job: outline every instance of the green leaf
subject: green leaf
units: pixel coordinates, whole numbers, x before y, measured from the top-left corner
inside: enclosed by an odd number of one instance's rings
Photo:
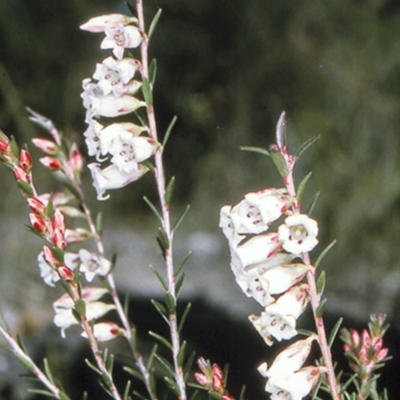
[[[99,212],[96,217],[96,231],[97,235],[101,237],[102,235],[102,214],[103,213]]]
[[[239,396],[239,400],[243,400],[244,398],[244,394],[246,389],[246,385],[243,385],[241,389],[240,395]]]
[[[289,173],[289,169],[286,161],[284,157],[277,146],[276,145],[272,145],[269,149],[270,155],[274,163],[278,170],[278,171],[283,178],[287,177]]]
[[[47,376],[49,380],[53,385],[54,383],[54,378],[49,365],[48,362],[47,358],[44,358],[43,360],[44,364],[44,368]]]
[[[151,270],[156,276],[162,285],[166,292],[168,290],[168,286],[164,278],[161,274],[154,266],[150,264],[149,267]]]
[[[326,298],[322,300],[322,301],[317,308],[315,312],[317,318],[321,318],[323,316],[325,309],[327,300]]]
[[[88,366],[90,368],[97,373],[97,374],[102,375],[102,372],[94,365],[87,359],[84,360],[85,362]]]
[[[131,387],[131,382],[132,381],[128,380],[125,388],[123,396],[123,400],[131,400],[131,396],[130,398],[129,394]]]
[[[315,142],[320,138],[320,134],[309,139],[300,146],[296,152],[294,156],[294,161],[296,162],[304,151],[306,150]]]
[[[44,396],[53,398],[57,398],[53,393],[48,391],[39,389],[29,388],[28,391],[30,393],[38,394]]]
[[[240,149],[244,151],[253,152],[261,154],[266,156],[271,157],[271,156],[270,152],[266,149],[258,147],[241,146]]]
[[[319,276],[317,280],[316,287],[317,285],[317,293],[318,295],[322,295],[323,292],[325,287],[326,281],[326,276],[325,271],[322,271]]]
[[[185,382],[187,379],[188,374],[191,372],[191,368],[193,364],[196,355],[195,351],[193,351],[188,358],[185,365],[183,369],[184,377]]]
[[[182,367],[184,363],[185,353],[187,342],[185,341],[184,340],[179,350],[177,358],[178,363],[178,367]]]
[[[154,332],[150,331],[149,330],[149,335],[156,339],[161,343],[167,347],[168,349],[173,350],[172,345],[163,337]]]
[[[319,197],[320,193],[321,192],[316,192],[310,201],[307,207],[307,211],[306,214],[311,215],[317,201]]]
[[[162,12],[162,9],[159,9],[155,15],[150,25],[149,32],[148,31],[148,36],[150,39],[154,32],[160,17]]]
[[[167,370],[171,375],[172,376],[174,376],[174,372],[173,368],[169,362],[164,358],[156,353],[155,352],[155,357]]]
[[[128,315],[129,313],[129,305],[130,297],[129,293],[127,293],[124,298],[124,302],[123,309],[125,314]]]
[[[175,286],[175,293],[176,297],[178,297],[181,289],[183,285],[185,278],[185,273],[182,273],[178,279],[177,280]]]
[[[107,360],[107,363],[106,368],[110,375],[112,374],[113,370],[114,362],[114,358],[113,354],[110,354]]]
[[[129,374],[130,375],[143,382],[144,382],[144,379],[140,372],[132,368],[125,366],[123,366],[123,370]]]
[[[172,229],[172,233],[175,233],[176,229],[177,230],[190,208],[190,205],[187,205],[186,207],[179,216],[174,224],[173,228]]]
[[[33,197],[34,195],[34,193],[32,187],[27,183],[23,181],[17,181],[17,184],[20,189],[25,195],[29,197]]]
[[[70,400],[69,396],[63,392],[61,391],[59,391],[59,399],[62,400]]]
[[[81,318],[85,316],[86,312],[86,304],[83,299],[78,299],[75,303],[75,307],[74,307],[77,313],[78,313]]]
[[[131,337],[130,341],[131,347],[136,354],[137,350],[137,331],[135,326],[133,325],[131,328]]]
[[[176,313],[176,301],[174,297],[170,292],[166,292],[165,297],[165,301],[167,308],[168,311],[170,315]]]
[[[158,349],[158,345],[156,344],[154,344],[148,360],[147,365],[147,370],[150,370],[152,366],[154,359],[154,357]]]
[[[176,278],[179,274],[182,269],[185,265],[188,260],[192,254],[192,253],[190,250],[180,261],[174,273],[174,277]]]
[[[169,205],[171,200],[174,188],[175,182],[175,178],[176,177],[172,176],[166,188],[165,202],[168,206]]]
[[[155,58],[153,58],[150,64],[149,69],[149,78],[152,86],[153,88],[155,83],[157,71],[157,62]]]
[[[18,353],[14,352],[13,354],[20,364],[24,366],[27,370],[33,373],[35,369],[33,363],[29,360],[24,357]]]
[[[170,244],[169,239],[164,229],[160,227],[158,229],[158,239],[159,239],[163,249],[164,249],[164,251],[170,248]]]
[[[65,252],[60,248],[56,247],[52,247],[51,249],[52,253],[60,263],[63,263],[64,261],[64,256]]]
[[[329,336],[328,344],[330,348],[331,348],[342,323],[343,322],[343,318],[341,316],[338,321],[336,323],[331,332]]]
[[[150,83],[148,79],[144,77],[142,80],[142,90],[145,101],[147,106],[150,107],[153,105],[153,100],[152,89]]]
[[[168,127],[164,136],[163,143],[162,141],[162,146],[165,147],[166,145],[173,128],[177,120],[177,116],[174,116],[171,121]]]
[[[311,172],[307,174],[300,183],[298,187],[297,194],[297,199],[300,201],[306,185],[307,184],[309,180],[312,175],[312,172]]]
[[[148,400],[144,395],[139,392],[135,390],[133,390],[133,394],[137,397],[143,400]]]
[[[11,139],[9,143],[11,148],[11,151],[14,156],[14,157],[18,158],[19,156],[19,149],[14,136],[11,135]]]
[[[195,400],[199,392],[199,390],[195,389],[197,390],[193,391],[192,395],[190,396],[189,400]],[[202,389],[204,389],[203,387]]]
[[[335,239],[324,249],[317,259],[315,263],[315,267],[318,267],[323,259],[326,255],[336,243],[336,239]]]
[[[151,201],[145,196],[143,196],[143,200],[147,203],[150,208],[159,220],[162,221],[162,218],[158,211]]]
[[[188,314],[191,308],[192,304],[193,303],[188,303],[186,306],[184,313],[183,313],[178,327],[178,331],[181,332],[185,322]]]
[[[175,392],[178,397],[179,399],[180,397],[180,391],[177,385],[174,380],[173,380],[168,377],[164,377],[164,379],[168,384],[173,391]]]
[[[349,385],[357,379],[358,375],[355,373],[342,385],[340,390],[339,392],[339,396],[343,395]]]
[[[153,299],[151,299],[151,303],[153,304],[156,309],[164,319],[167,323],[168,325],[169,323],[168,317],[167,315],[167,311],[165,307],[160,303],[157,301]]]

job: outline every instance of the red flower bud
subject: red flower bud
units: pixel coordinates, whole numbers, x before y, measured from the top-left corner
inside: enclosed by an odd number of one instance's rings
[[[20,166],[16,165],[13,169],[14,176],[17,181],[22,181],[26,183],[30,184],[30,178],[29,176]]]
[[[73,143],[70,149],[70,152],[69,163],[71,167],[74,172],[79,172],[82,170],[83,164],[83,159],[81,154],[76,143]]]
[[[63,168],[61,161],[53,157],[47,156],[49,157],[44,157],[40,158],[40,162],[46,167],[54,171],[62,170]]]
[[[54,256],[52,251],[49,247],[45,246],[43,248],[43,255],[45,260],[51,267],[56,268],[60,263],[56,257]]]
[[[74,275],[73,271],[64,265],[58,268],[58,272],[62,280],[68,281],[73,280],[74,276]]]
[[[30,222],[32,226],[38,233],[43,234],[48,231],[46,222],[41,216],[31,213],[29,215]]]
[[[32,166],[32,159],[30,154],[26,150],[22,149],[19,155],[19,164],[21,167],[25,172],[29,172],[31,170]]]
[[[45,210],[45,206],[41,201],[34,197],[27,199],[28,205],[33,212],[38,215],[43,215]]]
[[[9,144],[6,140],[0,140],[0,153],[9,154],[11,152],[11,148]]]
[[[55,155],[57,154],[59,150],[56,144],[53,142],[49,140],[40,138],[35,138],[31,140],[35,146],[44,152],[48,154]]]
[[[65,223],[65,219],[63,215],[60,210],[56,209],[51,220],[53,230],[57,230],[57,229],[63,232],[65,232],[65,227],[66,229]]]
[[[64,235],[62,231],[58,229],[55,229],[52,237],[52,241],[55,247],[62,248],[60,249],[65,250],[66,246],[66,243]]]

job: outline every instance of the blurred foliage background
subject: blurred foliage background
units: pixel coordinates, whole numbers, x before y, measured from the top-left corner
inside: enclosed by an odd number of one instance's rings
[[[148,21],[160,7],[163,13],[151,45],[151,52],[158,60],[158,72],[154,97],[160,132],[164,132],[174,114],[179,118],[166,150],[167,173],[177,177],[176,204],[192,203],[191,215],[186,227],[216,233],[221,204],[236,204],[245,192],[282,184],[271,162],[262,156],[239,151],[241,145],[266,147],[274,141],[275,125],[282,110],[287,111],[289,148],[294,150],[312,136],[320,135],[320,139],[302,157],[296,171],[297,182],[312,169],[313,176],[308,188],[308,200],[317,191],[322,191],[314,213],[321,226],[321,249],[335,238],[339,241],[324,263],[330,280],[327,289],[331,296],[328,307],[364,318],[369,312],[382,311],[389,313],[393,324],[400,326],[398,311],[400,276],[399,266],[400,250],[400,3],[394,0],[246,0],[144,0]],[[30,107],[54,120],[71,139],[78,141],[84,153],[84,113],[80,97],[82,79],[91,76],[96,62],[107,56],[97,48],[102,37],[78,30],[78,26],[92,16],[114,12],[128,12],[123,2],[110,0],[2,0],[0,4],[0,128],[6,133],[15,135],[21,144],[42,133],[28,121],[25,106]],[[117,218],[127,219],[148,211],[142,200],[143,194],[155,198],[152,180],[148,177],[112,195],[112,199],[102,206]],[[17,212],[24,206],[10,177],[1,165],[0,214]],[[42,189],[51,187],[46,174],[38,170]]]

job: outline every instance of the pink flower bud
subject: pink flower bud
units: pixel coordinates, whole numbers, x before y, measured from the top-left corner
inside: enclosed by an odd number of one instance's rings
[[[387,355],[389,350],[388,348],[384,348],[382,349],[377,353],[376,357],[376,361],[379,362],[383,360]]]
[[[63,279],[65,281],[69,281],[73,280],[74,276],[74,275],[73,271],[64,265],[60,267],[57,270],[62,280]]]
[[[38,233],[43,234],[48,231],[46,221],[40,216],[30,212],[29,217],[31,225]]]
[[[85,23],[80,26],[80,29],[85,30],[91,32],[103,32],[107,29],[112,28],[119,24],[126,25],[137,22],[137,18],[127,16],[122,14],[110,14],[91,18]]]
[[[60,264],[60,263],[56,257],[54,255],[52,251],[48,246],[44,246],[43,249],[43,255],[45,260],[51,267],[55,268],[59,266]]]
[[[63,232],[64,232],[66,227],[65,224],[65,219],[63,215],[60,210],[56,209],[51,220],[53,230],[55,230],[57,229]]]
[[[200,373],[195,373],[194,375],[196,380],[197,380],[200,385],[205,386],[207,387],[211,385],[211,383],[210,381],[204,374]]]
[[[22,149],[20,152],[19,159],[19,164],[21,167],[25,172],[29,172],[31,170],[32,166],[32,159],[30,155],[26,150]]]
[[[75,173],[79,173],[82,169],[83,165],[83,159],[81,154],[76,143],[73,143],[70,149],[69,162],[70,165],[72,169]]]
[[[34,197],[30,198],[28,198],[27,201],[29,207],[35,214],[39,215],[43,215],[45,211],[45,206],[38,198]]]
[[[77,228],[75,229],[66,229],[65,234],[65,239],[67,243],[75,243],[84,241],[91,237],[91,233],[88,231],[82,228]]]
[[[367,347],[367,348],[371,347],[371,339],[369,334],[367,330],[364,329],[362,333],[362,338],[363,346]]]
[[[66,248],[66,243],[65,239],[64,234],[61,230],[57,229],[55,229],[52,236],[52,241],[55,247],[57,247],[63,250],[67,249]]]
[[[213,390],[219,393],[223,393],[224,391],[224,387],[223,380],[218,377],[219,376],[214,375],[212,380],[212,384]]]
[[[221,380],[223,380],[223,374],[220,368],[217,364],[214,363],[212,366],[212,371],[213,369],[214,376],[218,377]]]
[[[55,155],[58,154],[59,150],[58,146],[53,142],[49,140],[41,138],[35,138],[33,139],[32,140],[33,144],[39,149],[44,152],[51,155]]]
[[[40,162],[46,167],[54,171],[63,170],[63,166],[60,160],[57,159],[53,157],[47,156],[48,157],[44,157],[40,158]]]
[[[0,153],[9,154],[11,152],[11,148],[9,144],[6,140],[0,139]]]
[[[20,166],[16,165],[13,169],[14,176],[17,181],[22,181],[26,183],[30,184],[30,178],[29,176]]]
[[[360,344],[360,337],[359,333],[355,330],[352,330],[351,333],[351,338],[353,346],[357,348]]]

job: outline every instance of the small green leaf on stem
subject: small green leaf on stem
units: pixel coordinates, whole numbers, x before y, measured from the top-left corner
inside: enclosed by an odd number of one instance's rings
[[[179,332],[181,332],[188,314],[191,308],[192,303],[187,303],[185,310],[181,317],[178,329]]]
[[[240,149],[243,151],[253,152],[261,154],[266,156],[271,157],[271,156],[270,152],[266,149],[258,147],[244,146],[240,146]]]
[[[326,282],[326,276],[325,271],[322,271],[319,276],[317,280],[316,287],[317,285],[317,293],[320,297],[321,296],[324,290]]]
[[[11,138],[10,143],[11,151],[14,156],[14,157],[18,158],[19,156],[19,149],[14,136],[9,137]]]
[[[149,267],[156,276],[162,285],[163,287],[166,291],[168,290],[168,286],[165,280],[160,273],[154,266],[150,264]]]
[[[179,399],[180,397],[180,391],[178,385],[175,383],[176,382],[168,377],[164,377],[164,379],[170,387],[176,394],[178,397]]]
[[[158,238],[159,238],[162,245],[164,249],[165,250],[169,249],[170,245],[169,239],[164,229],[160,227],[158,229]]]
[[[20,364],[24,366],[27,370],[33,373],[34,373],[34,366],[32,362],[24,357],[18,353],[14,352],[13,354]]]
[[[136,354],[137,350],[137,330],[135,326],[133,325],[131,328],[131,337],[130,341],[131,347]]]
[[[329,336],[328,344],[330,348],[331,348],[334,341],[338,332],[343,321],[343,319],[341,316],[338,321],[336,323],[331,332]]]
[[[78,299],[75,303],[75,309],[77,313],[78,313],[81,318],[85,316],[86,310],[86,304],[83,299]]]
[[[190,250],[180,261],[175,271],[174,272],[174,277],[176,278],[179,274],[182,269],[185,265],[188,260],[192,254],[192,253]]]
[[[316,192],[310,201],[307,207],[307,212],[305,212],[309,215],[311,215],[314,208],[319,197],[320,193],[321,192]]]
[[[160,17],[162,13],[162,9],[159,9],[155,15],[150,25],[149,31],[148,34],[148,38],[152,38],[151,37],[154,32]]]
[[[154,87],[155,82],[156,78],[157,70],[157,62],[155,58],[153,58],[150,64],[149,69],[149,78],[152,86]]]
[[[165,201],[166,204],[169,205],[171,201],[172,196],[175,184],[175,178],[176,177],[172,176],[166,188]]]
[[[128,380],[125,388],[123,396],[123,400],[129,400],[132,398],[129,395],[129,394],[131,387],[131,382],[132,381]]]
[[[173,349],[171,344],[163,337],[154,332],[150,331],[149,330],[149,335],[156,339],[157,340],[165,346],[170,350],[172,350]]]
[[[286,147],[286,118],[285,116],[286,114],[284,110],[281,114],[276,127],[276,142],[280,150],[284,150]]]
[[[185,273],[182,273],[178,279],[176,283],[175,288],[176,297],[178,297],[183,284],[185,279]]]
[[[312,172],[310,172],[303,178],[298,187],[297,194],[297,199],[300,201],[307,183],[312,175]]]
[[[280,150],[277,145],[274,144],[269,147],[269,151],[272,159],[280,174],[283,178],[287,177],[289,174],[289,169],[286,161]]]
[[[155,356],[155,357],[167,370],[171,375],[172,376],[174,376],[174,370],[170,363],[164,358],[156,353]]]
[[[153,105],[153,100],[152,89],[149,81],[147,78],[143,78],[142,81],[142,90],[144,98],[145,101],[147,106],[150,107]]]
[[[322,261],[323,259],[326,255],[332,248],[336,243],[336,239],[335,239],[324,249],[317,259],[315,263],[315,267],[318,267]]]
[[[315,142],[320,138],[320,134],[309,139],[299,147],[294,156],[294,161],[296,162],[304,151],[307,149]]]
[[[147,370],[150,370],[152,366],[154,359],[154,357],[158,349],[158,345],[156,344],[154,344],[148,360],[147,365]]]
[[[243,385],[241,389],[240,395],[239,396],[239,400],[244,400],[244,396],[246,388],[246,385]]]
[[[169,322],[167,314],[167,310],[162,304],[157,301],[153,299],[152,298],[151,302],[156,309],[168,324],[169,324]]]
[[[54,384],[54,378],[49,365],[48,362],[47,358],[44,358],[43,360],[45,372],[46,372],[47,377],[52,384]]]
[[[165,301],[167,308],[168,311],[170,315],[176,313],[176,301],[174,297],[170,292],[166,292],[165,297]]]
[[[57,398],[54,394],[55,393],[50,392],[45,390],[32,388],[28,388],[27,392],[28,391],[30,393],[41,395],[46,397]]]
[[[140,372],[135,369],[125,366],[124,365],[123,370],[140,381],[144,381],[144,379]]]
[[[174,116],[171,121],[168,127],[164,136],[163,143],[162,141],[162,146],[165,147],[166,145],[173,128],[177,120],[177,116]]]
[[[99,212],[96,217],[96,232],[99,237],[103,236],[102,235],[102,214],[103,213]]]
[[[17,181],[17,184],[20,189],[25,195],[29,197],[33,197],[33,190],[31,186],[27,183],[23,181],[19,180],[21,181]]]
[[[114,363],[114,358],[113,354],[110,354],[108,358],[106,368],[110,375],[111,373],[112,375]]]
[[[147,203],[150,208],[159,220],[162,221],[162,218],[160,214],[154,204],[145,196],[143,196],[143,200]]]
[[[199,390],[195,389],[197,390],[193,391],[192,395],[190,396],[189,400],[195,400],[199,392]],[[204,389],[202,386],[201,389]]]
[[[88,366],[90,368],[95,372],[100,375],[103,373],[94,365],[87,359],[85,359],[85,362]]]
[[[321,318],[323,316],[325,309],[327,300],[326,298],[322,300],[322,301],[317,308],[315,312],[317,318]]]
[[[183,365],[185,357],[185,351],[187,342],[185,341],[184,340],[179,350],[177,359],[179,368],[180,367],[183,367]]]
[[[172,229],[172,233],[176,233],[175,232],[178,228],[186,215],[190,208],[190,205],[187,205],[186,207],[181,213],[174,224],[173,228]]]

